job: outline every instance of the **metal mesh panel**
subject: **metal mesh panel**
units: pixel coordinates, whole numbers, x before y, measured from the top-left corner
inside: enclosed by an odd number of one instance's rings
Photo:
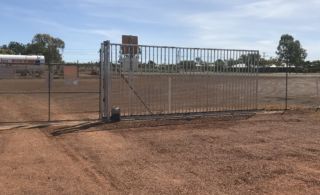
[[[12,65],[0,64],[0,122],[9,122],[32,121],[46,121],[48,118],[48,84],[47,79],[48,71],[48,67],[44,65],[39,66],[31,65]]]
[[[278,110],[285,109],[286,86],[286,74],[284,73],[277,72],[275,73],[260,73],[259,76],[259,109],[274,110]]]
[[[318,109],[320,105],[319,86],[319,82],[320,78],[319,73],[294,73],[293,70],[288,70],[287,86],[286,83],[286,70],[285,66],[280,68],[273,68],[272,72],[268,72],[261,68],[261,72],[259,75],[259,109],[274,110],[297,109]],[[287,90],[287,96],[285,95]]]
[[[89,64],[85,65],[71,64],[63,64],[61,65],[51,65],[51,72],[53,73],[51,82],[50,97],[50,120],[77,120],[98,119],[99,117],[100,80],[100,64]]]
[[[304,75],[306,74],[296,74],[294,73],[289,75],[288,84],[288,107],[289,109],[310,108],[319,108],[320,104],[319,93],[319,76],[316,74]]]
[[[136,51],[137,45],[106,44],[104,50],[110,52],[107,61],[107,65],[110,69],[111,84],[109,94],[109,107],[114,106],[120,107],[122,116],[150,115],[189,113],[211,112],[216,111],[238,111],[253,110],[257,109],[257,95],[258,85],[257,68],[259,56],[258,51],[244,50],[238,50],[191,48],[169,47],[138,45],[138,54]],[[122,51],[125,46],[126,52]]]
[[[100,101],[100,64],[93,64],[81,65],[75,64],[71,65],[67,64],[41,65],[8,65],[2,64],[0,67],[0,122],[15,122],[38,121],[63,120],[77,120],[98,119],[100,111],[99,103]]]

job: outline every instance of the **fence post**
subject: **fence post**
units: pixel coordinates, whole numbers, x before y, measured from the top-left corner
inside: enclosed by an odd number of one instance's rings
[[[50,123],[51,119],[51,79],[52,81],[51,74],[52,70],[50,61],[48,64],[48,120]]]
[[[103,69],[104,59],[104,43],[101,43],[100,52],[100,59],[99,76],[99,119],[102,120],[103,115],[102,111],[103,113],[103,99],[102,95],[103,91],[103,84],[102,86],[103,81],[102,81],[104,77],[103,78],[103,73],[104,67]]]
[[[168,81],[168,111],[170,115],[172,111],[172,109],[171,111],[172,105],[172,80],[171,76],[169,76]]]
[[[257,56],[258,59],[254,61],[255,69],[255,78],[256,76],[255,80],[256,78],[255,84],[256,82],[256,87],[255,91],[256,89],[255,100],[255,109],[258,110],[259,108],[259,76],[260,60],[260,54],[258,50],[257,54],[258,58]]]
[[[317,78],[316,81],[316,88],[317,98],[319,98],[319,78]]]
[[[102,108],[102,112],[101,116],[102,120],[108,122],[110,119],[110,113],[111,109],[110,105],[111,101],[111,93],[110,95],[111,89],[111,77],[110,58],[110,41],[104,41],[102,45],[101,65],[102,87],[102,96],[101,100]]]
[[[288,61],[286,64],[286,82],[285,97],[285,110],[288,110],[288,70],[289,72],[288,67]]]

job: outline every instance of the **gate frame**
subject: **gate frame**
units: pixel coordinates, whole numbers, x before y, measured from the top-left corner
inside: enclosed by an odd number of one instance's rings
[[[112,62],[110,58],[112,56],[111,45],[123,45],[134,46],[130,44],[113,44],[108,40],[101,43],[100,56],[101,69],[100,76],[101,87],[100,89],[101,93],[100,98],[100,119],[105,122],[110,122],[111,120],[112,102],[111,104],[112,94]],[[259,61],[260,57],[258,57],[257,61],[255,61],[254,68],[255,69],[252,73],[255,77],[256,88],[255,89],[255,98],[254,102],[255,108],[251,110],[243,110],[242,112],[258,111],[258,107],[259,97],[258,91],[259,89],[258,82],[259,84]],[[241,110],[233,110],[228,111],[219,111],[205,112],[201,112],[181,113],[182,115],[191,114],[208,113],[226,112],[228,113],[241,112]],[[242,50],[247,51],[255,52],[259,55],[259,50]],[[177,115],[177,113],[170,113],[168,114],[163,114],[166,115]],[[174,47],[162,46],[169,49]],[[169,110],[171,110],[170,107],[170,99],[168,99],[169,103]],[[233,49],[233,51],[241,51],[237,49]],[[130,59],[130,69],[132,65]],[[145,45],[136,45],[139,46],[147,46]],[[222,49],[220,50],[226,51],[226,49]],[[171,84],[169,80],[169,88]],[[199,48],[191,48],[194,49],[201,49]],[[158,117],[158,114],[153,115]],[[209,49],[207,48],[201,48],[204,49]],[[130,72],[132,73],[132,69]],[[158,46],[153,46],[156,47]],[[180,47],[183,48],[185,47]],[[146,116],[148,115],[143,115]]]

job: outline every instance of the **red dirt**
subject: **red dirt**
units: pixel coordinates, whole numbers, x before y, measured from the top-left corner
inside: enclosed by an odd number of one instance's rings
[[[28,125],[21,127],[11,127],[0,126],[0,188],[3,194],[291,194],[320,194],[320,133],[319,129],[320,121],[320,113],[312,112],[296,112],[283,114],[271,114],[265,115],[259,114],[250,118],[227,118],[223,120],[215,118],[204,118],[189,120],[148,121],[125,121],[115,124],[92,126],[73,127],[68,124],[62,124],[46,127],[32,127]]]

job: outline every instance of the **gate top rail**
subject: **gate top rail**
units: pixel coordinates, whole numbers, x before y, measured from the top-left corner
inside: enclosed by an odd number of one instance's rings
[[[178,49],[184,49],[201,50],[212,50],[229,51],[239,51],[250,52],[259,53],[259,50],[255,50],[239,49],[228,49],[210,48],[192,47],[186,47],[168,46],[151,45],[137,44],[139,45],[133,44],[125,44],[115,43],[111,43],[109,44],[115,46],[119,46],[138,47],[136,46],[145,47],[163,48]]]

